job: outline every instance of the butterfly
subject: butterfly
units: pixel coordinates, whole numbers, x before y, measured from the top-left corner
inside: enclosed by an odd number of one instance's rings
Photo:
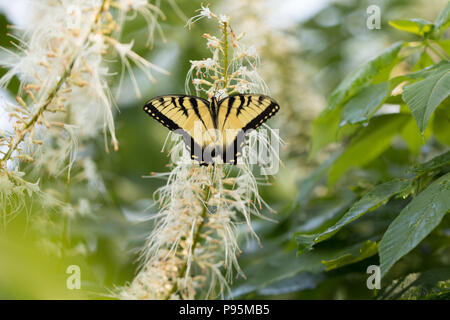
[[[144,105],[144,111],[170,130],[182,135],[186,146],[191,155],[191,159],[197,160],[202,165],[207,165],[213,163],[213,157],[221,156],[224,163],[237,164],[238,157],[242,155],[245,133],[258,127],[279,111],[279,104],[269,96],[257,94],[234,94],[219,100],[215,96],[209,101],[199,97],[187,95],[166,95],[153,98]]]

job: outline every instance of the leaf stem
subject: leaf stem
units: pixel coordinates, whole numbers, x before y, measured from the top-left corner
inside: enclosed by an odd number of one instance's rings
[[[442,60],[448,60],[448,57],[446,57],[440,52],[429,43],[428,40],[424,40],[425,47],[428,48]]]

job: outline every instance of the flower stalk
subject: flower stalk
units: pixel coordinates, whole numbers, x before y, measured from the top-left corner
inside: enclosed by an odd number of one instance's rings
[[[7,152],[6,152],[1,160],[2,166],[0,167],[4,167],[5,163],[10,159],[13,152],[16,151],[18,146],[24,139],[27,133],[32,132],[32,129],[43,113],[53,101],[61,87],[65,82],[70,75],[75,61],[72,61],[69,66],[64,72],[60,79],[55,86],[44,103],[43,104],[32,117],[25,125],[24,127],[15,138],[12,143],[9,147]]]
[[[193,239],[191,250],[192,255],[195,252],[197,245],[201,238],[201,233],[205,224],[207,217],[207,206],[204,206],[201,213],[200,218],[200,222],[194,234]],[[189,266],[189,260],[186,260],[180,270],[178,274],[178,279],[184,279]],[[207,185],[204,193],[205,195],[203,201],[206,205],[208,203],[210,198],[213,187]],[[173,294],[177,292],[178,288],[178,283],[174,282],[172,286],[164,300],[169,300]],[[212,180],[214,183],[214,174]]]
[[[227,21],[224,21],[222,25],[222,29],[224,40],[223,50],[224,60],[224,84],[223,89],[224,87],[225,91],[228,86],[228,32],[227,28],[228,24]]]
[[[92,140],[103,134],[105,138],[105,148],[108,152],[108,140],[116,151],[119,146],[115,133],[114,110],[121,85],[111,82],[110,62],[112,57],[119,57],[122,67],[121,80],[127,70],[138,95],[139,91],[134,73],[137,69],[154,82],[153,72],[168,73],[133,52],[133,43],[123,44],[118,40],[125,21],[140,14],[149,22],[149,42],[153,39],[153,31],[159,28],[157,20],[165,18],[156,2],[137,0],[67,0],[63,1],[43,0],[38,4],[29,2],[40,21],[13,30],[15,51],[0,47],[6,53],[0,58],[0,63],[7,71],[0,79],[0,86],[7,90],[13,77],[19,79],[20,84],[15,101],[1,100],[2,113],[8,113],[10,128],[2,129],[0,136],[0,214],[5,225],[16,214],[33,205],[33,219],[52,224],[47,212],[58,212],[63,222],[77,214],[88,214],[92,212],[90,203],[99,201],[98,194],[104,191],[104,186],[90,153],[77,151],[87,149]],[[77,170],[77,181],[87,186],[90,192],[77,194],[78,203],[71,203],[71,170],[74,165]],[[66,184],[64,189],[53,190],[51,182]]]
[[[260,211],[264,202],[258,194],[258,182],[253,174],[249,159],[255,157],[256,149],[247,145],[243,163],[236,166],[216,162],[213,166],[201,167],[184,152],[184,141],[177,137],[169,153],[173,162],[168,166],[173,168],[170,172],[151,175],[151,177],[167,177],[167,184],[157,190],[155,194],[155,203],[159,204],[159,210],[154,216],[156,226],[148,238],[142,253],[142,267],[133,281],[119,292],[118,297],[125,299],[186,299],[224,297],[234,276],[244,276],[236,259],[241,251],[237,240],[243,224],[247,232],[257,238],[251,226],[251,215],[262,217]],[[256,70],[258,58],[253,49],[249,50],[239,43],[242,37],[236,37],[229,23],[230,17],[216,15],[207,7],[202,7],[199,14],[188,21],[188,26],[204,17],[216,19],[221,35],[221,40],[209,34],[203,34],[212,56],[201,60],[192,60],[186,80],[186,93],[190,94],[191,84],[198,96],[223,97],[236,92],[243,93],[266,93],[267,89]],[[181,158],[174,156],[181,154]]]

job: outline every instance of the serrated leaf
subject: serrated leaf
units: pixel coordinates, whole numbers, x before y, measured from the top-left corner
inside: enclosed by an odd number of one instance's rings
[[[399,215],[390,225],[384,235],[379,244],[379,249],[381,274],[383,277],[397,261],[417,246],[441,221],[444,216],[450,209],[450,173],[448,173],[436,180],[417,196],[401,211]]]
[[[258,252],[251,253],[240,257],[241,264],[251,260],[252,264],[247,266],[245,273],[248,279],[236,282],[232,289],[232,297],[234,298],[254,292],[261,294],[267,294],[275,288],[280,292],[284,291],[289,292],[315,288],[314,287],[324,279],[323,273],[326,267],[320,262],[323,260],[333,260],[349,252],[357,253],[363,243],[358,243],[348,246],[337,248],[321,248],[304,254],[300,256],[296,256],[295,251],[282,249],[277,245],[272,242],[266,241],[264,247],[257,251],[265,251],[261,258]],[[309,282],[307,286],[297,283],[295,284],[291,281],[301,281]],[[268,291],[263,290],[268,287]]]
[[[293,231],[302,234],[320,234],[336,223],[340,218],[351,206],[354,202],[356,197],[355,193],[348,189],[349,190],[344,190],[331,197],[324,199],[316,199],[313,205],[314,209],[310,213],[303,222],[293,228]]]
[[[421,70],[418,70],[414,72],[395,77],[389,80],[389,90],[391,91],[397,87],[400,84],[404,82],[408,81],[413,84],[414,82],[428,77],[434,75],[444,72],[448,70],[450,65],[448,61],[442,61],[438,63],[427,67]]]
[[[388,94],[388,82],[383,82],[378,84],[372,85],[363,89],[355,96],[350,99],[343,107],[341,114],[340,127],[348,123],[353,124],[364,121],[368,120],[384,102]]]
[[[377,254],[378,250],[378,244],[369,240],[362,244],[357,254],[352,253],[348,253],[341,256],[335,259],[329,260],[322,260],[322,264],[324,264],[326,268],[326,271],[328,271],[352,264],[363,260]]]
[[[424,79],[426,78],[449,70],[450,66],[450,62],[448,61],[441,61],[438,63],[433,65],[426,68],[422,70],[419,70],[409,74],[397,77],[399,78],[403,77],[406,80],[415,80]]]
[[[413,273],[399,279],[395,280],[381,291],[377,299],[391,300],[394,299],[405,299],[409,300],[418,299],[444,299],[450,297],[450,268],[440,268],[438,269],[433,269],[420,273]]]
[[[375,209],[386,202],[392,197],[405,192],[410,188],[410,182],[406,180],[395,179],[391,181],[378,185],[366,194],[358,201],[333,225],[323,232],[312,234],[306,234],[301,232],[297,232],[294,234],[298,247],[298,255],[312,248],[316,244],[329,238],[338,232],[341,228],[360,217],[366,213]]]
[[[417,123],[419,130],[423,133],[431,116],[434,111],[450,94],[450,63],[445,63],[445,70],[429,75],[425,79],[406,86],[403,92],[402,97],[409,107]]]
[[[434,24],[428,21],[421,19],[409,19],[405,20],[395,20],[389,21],[389,24],[393,27],[399,30],[415,34],[423,37],[424,36],[432,32],[434,28]]]
[[[450,2],[447,2],[446,6],[444,8],[440,13],[435,22],[435,28],[441,31],[441,32],[445,30],[446,28],[450,26]]]
[[[312,135],[312,144],[311,155],[312,155],[331,142],[337,140],[337,132],[339,128],[340,114],[343,104],[349,99],[355,95],[363,88],[372,83],[379,83],[388,80],[391,71],[393,67],[397,62],[397,57],[400,50],[403,46],[403,42],[397,42],[383,52],[378,56],[365,64],[351,74],[345,79],[341,83],[331,94],[327,108],[316,118],[313,124]]]
[[[389,72],[385,72],[379,82],[385,81],[389,78],[389,74],[396,60],[398,53],[403,46],[403,42],[397,42],[385,50],[379,55],[362,66],[351,74],[335,89],[331,95],[327,110],[333,109],[344,102],[349,98],[353,96],[361,90],[366,85],[372,81],[376,76],[380,74],[380,70],[384,70],[387,68]]]
[[[417,173],[421,173],[429,171],[432,171],[445,166],[449,166],[450,164],[450,151],[449,151],[437,156],[430,160],[424,163],[417,165],[413,170]]]
[[[392,140],[396,135],[400,133],[403,127],[407,122],[410,116],[406,114],[389,114],[372,118],[368,126],[361,129],[358,135],[350,143],[338,159],[334,163],[330,171],[328,182],[332,185],[346,172],[351,168],[356,167],[361,167],[368,163],[377,157],[390,146]]]

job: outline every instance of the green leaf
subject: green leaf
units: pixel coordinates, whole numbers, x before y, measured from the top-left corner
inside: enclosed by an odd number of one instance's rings
[[[397,94],[397,95],[387,97],[385,101],[385,103],[390,104],[398,105],[403,103],[404,102],[402,98],[401,94]]]
[[[438,63],[417,71],[399,76],[393,78],[389,80],[389,90],[391,91],[397,87],[401,83],[409,80],[411,84],[417,81],[434,75],[439,74],[448,70],[450,62],[446,61],[442,61]]]
[[[370,83],[378,83],[388,80],[391,70],[398,61],[397,57],[400,50],[403,46],[403,42],[397,42],[383,52],[378,56],[365,64],[348,76],[331,94],[327,108],[316,118],[313,124],[312,135],[312,145],[311,156],[319,150],[331,142],[336,141],[340,118],[340,114],[343,104],[349,99],[355,95]]]
[[[375,209],[387,202],[392,197],[406,192],[410,187],[410,182],[406,180],[395,179],[391,181],[378,185],[366,194],[357,202],[332,226],[322,232],[314,234],[307,234],[300,232],[294,234],[298,247],[298,255],[312,248],[316,244],[329,238],[338,232],[341,228],[360,217],[366,213]]]
[[[440,13],[438,17],[435,22],[435,28],[441,31],[442,32],[443,31],[450,26],[450,2],[448,2],[446,6],[444,8]]]
[[[397,77],[395,77],[399,79],[398,81],[402,80],[415,80],[424,79],[431,76],[442,73],[446,71],[450,68],[450,62],[448,61],[441,61],[438,63],[421,70],[405,75]]]
[[[427,47],[425,47],[418,60],[414,66],[412,70],[412,71],[416,71],[424,69],[434,64],[434,62],[428,54],[426,48]]]
[[[348,123],[354,124],[360,122],[364,121],[370,118],[375,112],[384,102],[388,94],[388,82],[383,82],[378,84],[372,85],[363,89],[355,96],[350,99],[344,106],[341,113],[341,121],[339,125],[342,126]]]
[[[422,173],[435,170],[439,168],[450,165],[450,151],[449,151],[437,156],[430,160],[422,164],[417,165],[414,169],[413,171],[417,173]]]
[[[448,106],[448,102],[444,101],[442,105],[436,109],[435,114],[433,121],[432,127],[433,133],[436,138],[440,143],[445,144],[450,146],[450,109]]]
[[[401,133],[401,138],[405,141],[412,153],[417,154],[419,153],[422,146],[424,145],[425,141],[424,137],[421,135],[416,124],[415,120],[411,117],[411,118],[408,122],[404,127]]]
[[[450,55],[450,39],[442,39],[435,42],[442,48],[442,50],[448,55]]]
[[[344,266],[358,262],[377,254],[378,250],[378,243],[368,240],[362,244],[357,254],[352,253],[348,253],[341,256],[335,259],[329,260],[322,260],[322,262],[325,266],[327,271],[339,268]]]
[[[343,106],[329,110],[325,110],[313,121],[312,134],[312,145],[310,153],[310,158],[318,151],[330,143],[338,140],[338,131],[339,129],[340,115],[342,107]]]
[[[293,226],[293,231],[299,234],[320,234],[336,223],[351,206],[354,202],[357,195],[349,189],[346,189],[339,192],[330,197],[328,197],[317,199],[311,204],[311,211],[307,210],[304,211],[305,215],[305,219],[297,225]]]
[[[349,252],[356,254],[361,247],[362,243],[358,243],[348,246],[336,248],[319,248],[297,257],[294,250],[280,250],[280,246],[269,240],[265,242],[264,247],[251,253],[243,255],[240,259],[240,264],[246,264],[246,262],[251,262],[245,270],[247,279],[242,279],[237,281],[232,288],[232,297],[234,298],[246,295],[253,292],[264,295],[274,293],[274,288],[278,293],[299,291],[307,289],[313,289],[324,277],[325,266],[322,263],[323,260],[333,260]],[[300,281],[307,282],[303,285],[300,283],[292,283]]]
[[[410,202],[400,213],[398,217],[391,223],[379,244],[380,263],[381,275],[384,276],[389,269],[401,258],[417,246],[441,221],[444,216],[450,209],[450,173],[448,173],[436,180]]]
[[[389,21],[389,24],[393,27],[399,30],[415,34],[423,37],[424,36],[429,34],[433,31],[434,27],[434,24],[428,21],[421,19],[409,19],[407,20],[395,20]]]
[[[450,93],[450,63],[446,63],[445,70],[432,74],[425,78],[425,79],[406,86],[402,95],[404,100],[409,107],[417,123],[419,130],[423,133],[432,114],[437,107],[447,98]]]
[[[432,269],[421,273],[411,273],[404,277],[395,280],[381,291],[377,298],[386,300],[401,299],[411,300],[416,299],[439,299],[448,300],[450,296],[450,268],[440,268],[436,269]]]
[[[298,195],[294,205],[295,207],[299,206],[304,207],[306,204],[314,188],[319,182],[328,172],[330,167],[336,159],[340,153],[336,153],[332,155],[324,162],[310,174],[310,175],[300,182],[300,186]]]
[[[392,68],[397,61],[397,57],[400,50],[403,46],[403,42],[397,42],[385,50],[378,56],[365,64],[348,76],[333,92],[330,98],[329,105],[326,110],[330,110],[340,105],[348,99],[358,93],[362,88],[375,79],[375,77],[380,76],[378,83],[381,82],[386,81],[389,77],[390,72]]]
[[[353,167],[361,167],[373,160],[386,150],[390,145],[393,138],[399,133],[407,122],[410,116],[406,114],[389,114],[372,118],[368,126],[361,129],[357,137],[353,139],[342,154],[334,163],[330,172],[328,181],[331,186],[347,171]]]
[[[271,296],[303,291],[304,290],[311,290],[316,288],[325,278],[324,273],[301,272],[293,276],[285,278],[269,283],[264,286],[255,290],[258,295],[265,296],[269,295]]]

